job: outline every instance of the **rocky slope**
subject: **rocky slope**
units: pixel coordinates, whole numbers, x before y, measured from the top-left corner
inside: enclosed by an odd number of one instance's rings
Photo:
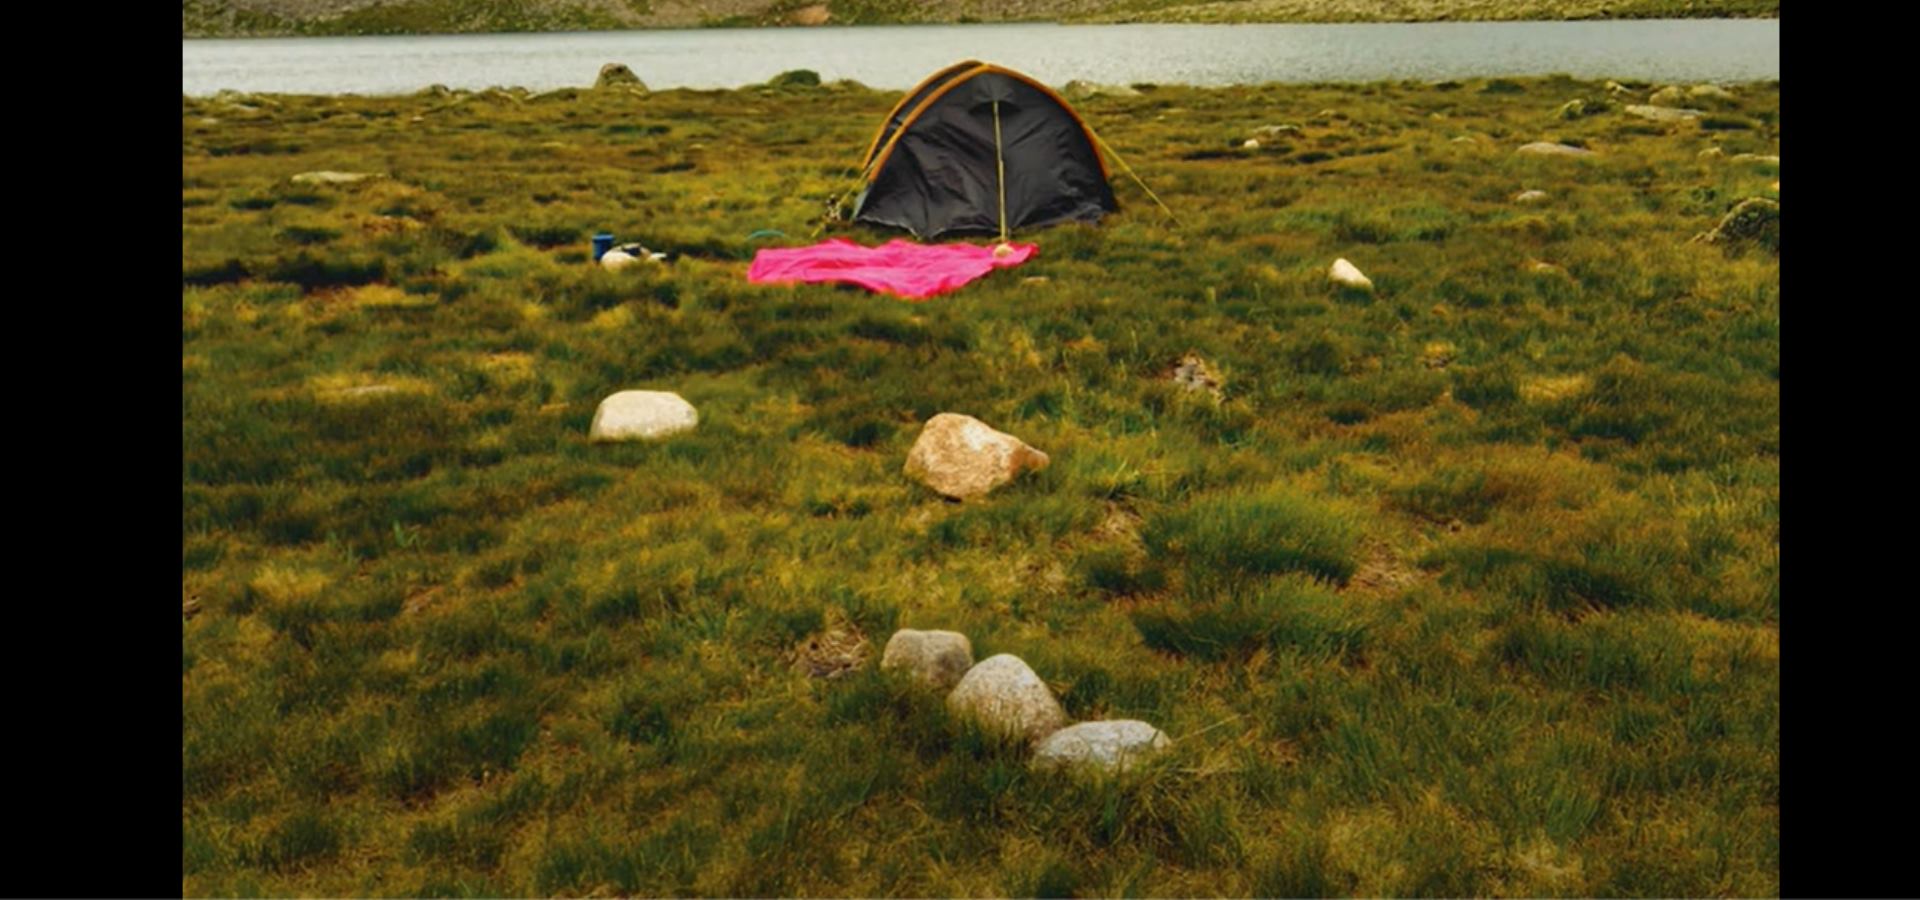
[[[1021,21],[1174,22],[1328,22],[1778,16],[1778,0],[1199,0],[933,0],[924,3],[907,0],[494,0],[183,0],[183,37],[460,33],[686,27]]]

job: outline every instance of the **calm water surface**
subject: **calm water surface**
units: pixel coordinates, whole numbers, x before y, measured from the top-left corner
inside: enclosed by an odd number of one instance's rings
[[[539,90],[590,85],[603,62],[628,63],[651,88],[729,88],[762,81],[789,69],[813,69],[826,79],[852,78],[876,88],[905,89],[947,63],[970,57],[1001,63],[1056,85],[1075,78],[1107,82],[1211,85],[1270,82],[1340,82],[1549,74],[1668,81],[1747,81],[1779,78],[1779,21],[1775,19],[1309,25],[1056,25],[1038,24],[679,30],[491,35],[183,40],[183,93],[206,96],[222,89],[292,93],[405,94],[435,83],[472,90],[498,84]]]

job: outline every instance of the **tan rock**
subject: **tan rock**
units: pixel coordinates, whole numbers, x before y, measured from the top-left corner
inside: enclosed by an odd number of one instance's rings
[[[1659,106],[1680,106],[1688,100],[1685,90],[1677,86],[1667,86],[1654,91],[1649,98],[1649,103]]]
[[[948,696],[947,707],[956,715],[968,718],[995,732],[1032,741],[1041,739],[1065,726],[1069,719],[1051,690],[1025,662],[1010,654],[1001,654],[978,663],[969,670]]]
[[[881,670],[903,670],[921,682],[940,690],[948,690],[958,683],[974,664],[970,642],[965,635],[954,631],[901,629],[888,641],[881,660]]]
[[[1007,434],[998,431],[970,416],[942,412],[929,420],[907,456],[905,473],[945,496],[963,500],[981,496],[1009,482],[1025,471],[1045,468],[1050,462],[1048,455]]]
[[[788,17],[788,21],[792,24],[803,26],[817,26],[827,24],[831,19],[831,14],[827,4],[814,4],[794,10]]]
[[[1738,99],[1733,93],[1722,87],[1712,84],[1701,84],[1690,87],[1686,93],[1688,99],[1696,102],[1705,101],[1712,104],[1723,106],[1730,106],[1738,104]]]

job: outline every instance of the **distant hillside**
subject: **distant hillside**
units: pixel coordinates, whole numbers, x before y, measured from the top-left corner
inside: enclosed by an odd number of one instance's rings
[[[1779,0],[929,0],[603,0],[183,0],[183,37],[465,33],[733,26],[1030,21],[1120,22],[1332,22],[1707,17],[1778,17]]]

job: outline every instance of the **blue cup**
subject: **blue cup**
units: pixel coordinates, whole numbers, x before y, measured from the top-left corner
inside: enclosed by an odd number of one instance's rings
[[[600,261],[603,255],[612,247],[614,240],[614,234],[603,232],[594,235],[592,239],[593,259],[596,262]]]

